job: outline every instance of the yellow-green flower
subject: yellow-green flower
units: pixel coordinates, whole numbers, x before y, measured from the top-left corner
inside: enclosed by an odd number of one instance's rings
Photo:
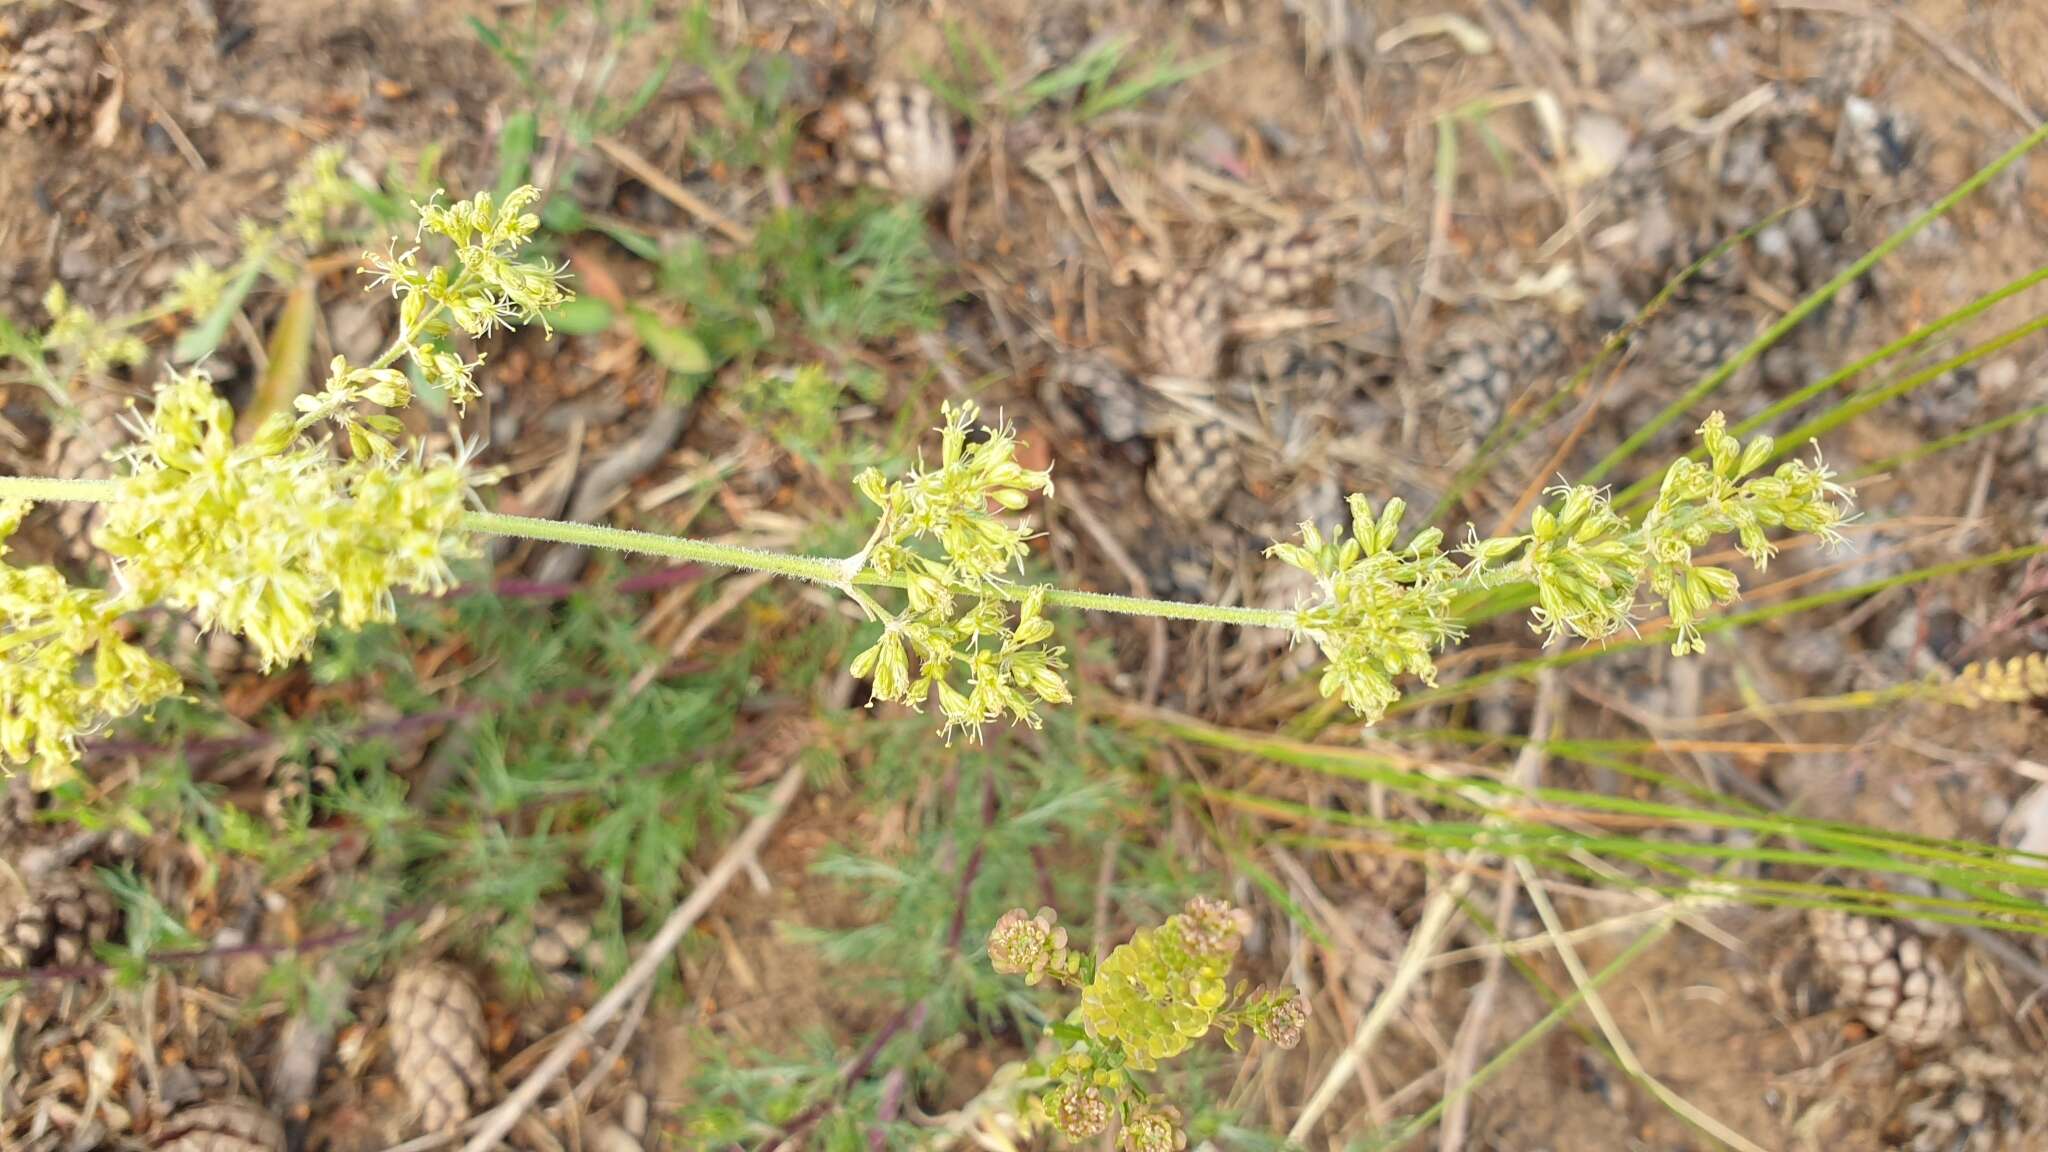
[[[1182,1052],[1207,1033],[1229,998],[1228,971],[1239,940],[1235,920],[1225,904],[1197,899],[1185,913],[1171,917],[1156,929],[1142,929],[1103,960],[1082,994],[1079,1019],[1092,1039],[1121,1046],[1132,1068],[1146,1070]]]
[[[54,567],[17,568],[4,564],[5,544],[29,508],[24,502],[0,503],[0,766],[28,768],[32,787],[46,790],[69,774],[78,756],[80,740],[115,719],[149,707],[180,689],[177,674],[123,637],[119,618],[132,601],[111,599],[96,591],[71,587]]]
[[[219,627],[248,639],[267,667],[302,657],[321,626],[337,621],[350,629],[392,617],[394,588],[437,593],[451,582],[450,560],[470,550],[459,525],[470,491],[459,462],[337,460],[324,445],[293,436],[288,422],[276,421],[245,445],[234,443],[232,410],[202,376],[176,377],[158,389],[155,410],[128,456],[128,471],[97,540],[115,560],[122,583],[144,602],[159,601],[190,612],[204,628]]]
[[[1119,1152],[1179,1152],[1187,1147],[1187,1137],[1181,1126],[1179,1111],[1169,1106],[1160,1105],[1140,1109],[1126,1120],[1117,1140]]]

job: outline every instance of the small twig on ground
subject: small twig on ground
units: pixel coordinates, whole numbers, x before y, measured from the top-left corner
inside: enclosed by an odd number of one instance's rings
[[[593,145],[617,166],[626,171],[656,193],[738,243],[748,245],[753,244],[754,234],[752,229],[732,219],[669,177],[652,163],[624,143],[608,138],[598,138]]]
[[[577,1112],[588,1109],[589,1102],[608,1073],[617,1063],[640,1026],[653,995],[655,985],[651,980],[641,990],[632,1003],[605,1052],[573,1090],[570,1098]]]
[[[1413,989],[1471,883],[1473,873],[1463,869],[1448,880],[1432,895],[1409,941],[1392,980],[1361,1023],[1355,1035],[1328,1070],[1289,1131],[1289,1142],[1301,1143],[1322,1118]]]
[[[1673,1091],[1645,1070],[1596,988],[1594,980],[1564,932],[1563,926],[1540,880],[1526,861],[1517,857],[1513,866],[1521,873],[1534,906],[1556,945],[1557,953],[1581,993],[1586,1006],[1611,1047],[1622,1070],[1639,1083],[1673,1113],[1736,1152],[1763,1152],[1763,1149]]]
[[[1471,1093],[1461,1090],[1474,1071],[1499,992],[1504,965],[1504,953],[1497,950],[1486,956],[1482,981],[1456,1037],[1446,1079],[1446,1094],[1452,1101],[1440,1126],[1440,1149],[1444,1152],[1458,1152],[1463,1148],[1468,1124]],[[1554,668],[1541,673],[1529,731],[1529,741],[1520,749],[1510,774],[1511,785],[1533,790],[1540,782],[1548,756],[1547,745],[1564,697],[1562,678]],[[1495,939],[1506,939],[1524,868],[1518,859],[1516,868],[1503,868],[1496,892]]]
[[[623,977],[557,1044],[545,1060],[510,1093],[505,1101],[484,1116],[482,1125],[463,1146],[462,1152],[490,1152],[582,1051],[594,1043],[598,1031],[624,1010],[655,977],[688,932],[758,851],[799,792],[805,775],[800,764],[789,766],[771,793],[766,807],[748,824],[683,903],[674,910]]]

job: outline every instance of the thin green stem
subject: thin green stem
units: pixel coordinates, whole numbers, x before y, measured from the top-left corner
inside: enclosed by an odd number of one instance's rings
[[[570,523],[492,513],[473,513],[464,518],[464,526],[479,533],[648,555],[674,560],[755,571],[827,585],[840,584],[845,574],[841,561],[834,558],[784,554],[757,549],[590,524]]]
[[[36,502],[104,502],[114,498],[119,490],[115,481],[106,480],[59,479],[38,477],[0,476],[0,499]]]
[[[1865,597],[1890,588],[1913,584],[1973,570],[2015,562],[2048,551],[2048,545],[2030,545],[1906,572],[1848,588],[1819,593],[1699,622],[1699,633],[1707,635],[1794,615],[1813,609]],[[1668,629],[1656,634],[1618,639],[1505,665],[1454,683],[1409,694],[1389,709],[1389,714],[1407,712],[1434,703],[1466,697],[1485,685],[1504,680],[1532,677],[1544,668],[1559,667],[1597,659],[1613,652],[1669,642],[1676,632]]]
[[[1800,450],[1807,443],[1853,419],[1944,374],[1990,355],[2048,327],[2048,316],[2042,316],[2007,331],[1992,339],[1894,382],[1862,393],[1801,424],[1781,438],[1770,460],[1774,462]]]
[[[1887,472],[2013,426],[2048,415],[2048,404],[2034,406],[1972,426],[1959,432],[1924,443],[1906,452],[1862,466],[1847,477],[1853,483]]]
[[[478,533],[604,549],[759,572],[836,587],[846,583],[847,563],[839,558],[791,554],[611,527],[490,513],[470,513],[463,526]],[[1292,611],[1211,605],[1053,588],[1046,589],[1046,603],[1084,611],[1292,631],[1296,619]],[[116,480],[68,480],[10,476],[0,478],[0,500],[106,502],[119,495]],[[852,581],[862,585],[893,587],[894,581],[865,572]],[[1008,599],[1020,599],[1032,585],[1004,585]]]

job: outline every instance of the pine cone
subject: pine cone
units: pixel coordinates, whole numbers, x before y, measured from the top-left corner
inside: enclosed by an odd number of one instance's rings
[[[267,1111],[250,1101],[235,1099],[219,1103],[203,1104],[177,1111],[164,1124],[152,1145],[158,1152],[282,1152],[285,1137],[279,1122]]]
[[[2035,1075],[2013,1060],[1971,1046],[1917,1068],[1907,1080],[1903,1094],[1907,1101],[1893,1127],[1899,1138],[1892,1146],[1904,1152],[2039,1152],[2038,1134],[2048,1119],[2048,1102]]]
[[[1147,354],[1154,369],[1161,373],[1190,380],[1213,380],[1219,375],[1224,338],[1224,293],[1218,281],[1201,274],[1183,273],[1161,282],[1147,306],[1145,316]]]
[[[1296,225],[1272,231],[1244,234],[1232,241],[1218,255],[1215,273],[1236,308],[1286,305],[1300,300],[1331,274],[1333,262],[1348,247],[1346,238],[1334,232],[1320,231],[1305,225]]]
[[[1190,524],[1210,519],[1238,484],[1241,466],[1231,435],[1221,422],[1209,421],[1177,425],[1170,436],[1158,443],[1152,469],[1146,476],[1146,489],[1157,507],[1169,517]]]
[[[1653,336],[1657,361],[1675,381],[1688,386],[1719,368],[1751,341],[1751,328],[1741,317],[1721,309],[1704,309],[1688,313],[1668,327],[1657,329]]]
[[[1539,377],[1556,369],[1565,361],[1567,351],[1562,333],[1554,322],[1542,315],[1532,315],[1525,318],[1516,326],[1514,336],[1515,373],[1520,379]]]
[[[16,966],[52,963],[61,966],[75,965],[91,957],[93,946],[109,939],[119,914],[110,893],[75,871],[60,869],[28,880],[26,898],[19,907],[0,912],[0,948]]]
[[[536,910],[533,919],[533,934],[528,945],[528,955],[540,973],[559,986],[569,986],[602,969],[608,960],[605,945],[596,939],[594,928],[588,919],[579,913],[544,905]]]
[[[1495,341],[1466,332],[1452,332],[1444,340],[1449,355],[1436,375],[1441,401],[1452,405],[1470,419],[1474,436],[1488,432],[1501,418],[1515,382],[1511,354]]]
[[[1147,421],[1138,385],[1130,376],[1108,360],[1094,355],[1079,354],[1063,357],[1052,374],[1052,381],[1060,395],[1072,403],[1106,441],[1121,444],[1138,439],[1145,430]]]
[[[1288,388],[1305,385],[1309,395],[1328,395],[1358,389],[1369,382],[1373,373],[1372,356],[1341,340],[1308,338],[1306,332],[1244,343],[1234,357],[1240,373],[1265,388]]]
[[[1813,913],[1812,924],[1820,957],[1836,982],[1840,1002],[1875,1032],[1901,1047],[1920,1048],[1934,1045],[1955,1030],[1961,1019],[1961,995],[1947,972],[1916,931],[1901,923],[1824,910]]]
[[[1913,168],[1921,153],[1918,127],[1903,112],[1889,111],[1859,97],[1850,96],[1844,100],[1840,139],[1842,160],[1849,171],[1872,184],[1888,185],[1904,176]]]
[[[1679,233],[1662,253],[1661,282],[1655,286],[1659,291],[1695,265],[1700,265],[1691,275],[1672,289],[1671,299],[1683,303],[1711,303],[1723,300],[1740,289],[1741,269],[1735,246],[1717,252],[1727,238],[1708,231],[1696,231]]]
[[[5,75],[0,77],[0,122],[14,132],[64,128],[84,114],[96,82],[97,55],[91,40],[82,34],[53,29],[30,37],[10,60]]]
[[[886,82],[878,86],[870,101],[847,101],[839,107],[844,129],[837,143],[839,155],[838,178],[846,184],[866,184],[918,201],[934,199],[951,186],[959,163],[949,115],[927,87]]]
[[[1845,22],[1828,47],[1821,72],[1815,79],[1818,94],[1833,103],[1858,93],[1869,79],[1889,58],[1893,44],[1893,33],[1890,21],[1882,19],[1853,19]]]
[[[389,1027],[398,1075],[426,1131],[437,1132],[455,1129],[471,1116],[473,1107],[485,1097],[488,1080],[481,1001],[475,986],[463,972],[444,964],[432,963],[406,969],[394,981],[389,1009]]]

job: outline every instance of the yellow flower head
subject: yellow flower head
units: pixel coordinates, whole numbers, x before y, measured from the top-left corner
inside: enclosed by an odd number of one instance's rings
[[[406,458],[337,460],[323,443],[308,441],[281,420],[242,446],[232,440],[232,411],[202,376],[174,377],[158,391],[155,411],[128,457],[129,473],[99,535],[98,544],[115,558],[121,579],[137,597],[190,611],[202,626],[222,628],[248,639],[268,667],[304,656],[319,628],[333,621],[351,628],[392,618],[394,588],[438,593],[451,582],[450,561],[469,547],[459,525],[470,493],[459,462],[419,463]]]
[[[99,592],[71,587],[56,569],[44,566],[17,568],[4,564],[5,542],[29,510],[25,502],[0,503],[0,767],[28,767],[33,788],[49,788],[68,774],[77,758],[80,740],[116,718],[146,708],[178,691],[181,682],[172,670],[123,638],[118,621],[128,601],[111,600]]]

